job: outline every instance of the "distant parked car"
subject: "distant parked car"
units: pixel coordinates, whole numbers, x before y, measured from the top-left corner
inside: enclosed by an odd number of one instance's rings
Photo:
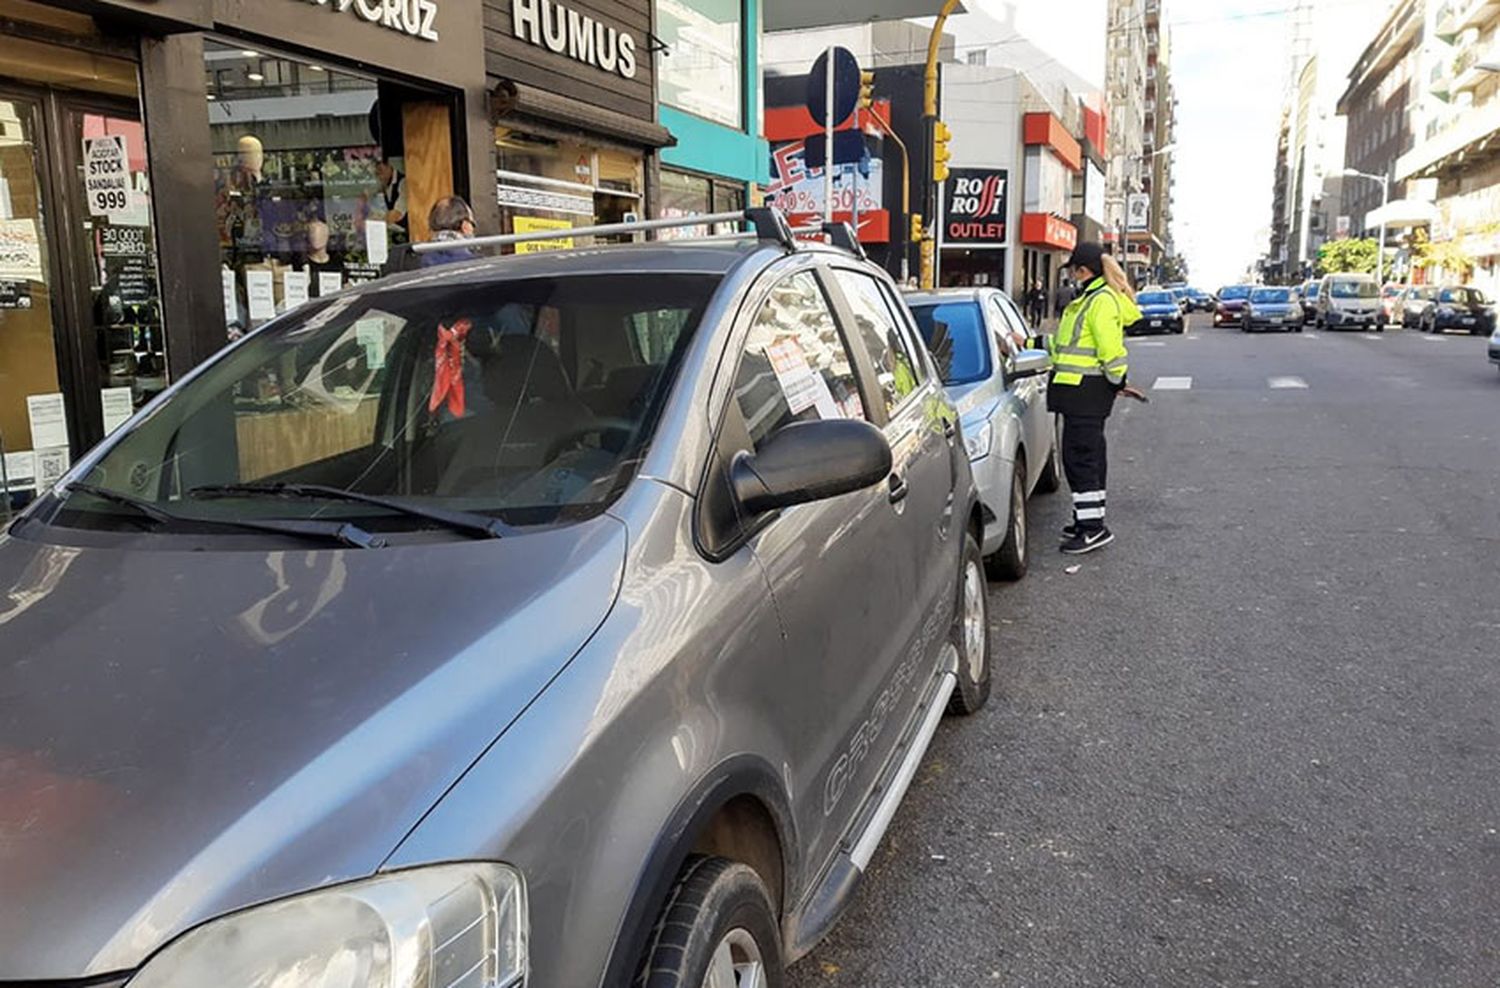
[[[1488,299],[1480,289],[1469,287],[1444,287],[1438,291],[1435,303],[1424,315],[1423,331],[1443,333],[1452,330],[1460,330],[1475,335],[1482,335],[1496,329],[1496,315],[1493,300]]]
[[[1251,292],[1243,313],[1241,329],[1246,332],[1272,329],[1293,332],[1301,332],[1303,327],[1300,302],[1294,288],[1283,286],[1256,286]]]
[[[1490,362],[1496,365],[1498,370],[1500,370],[1500,328],[1496,328],[1492,333],[1488,343],[1488,355]]]
[[[1127,335],[1142,335],[1150,333],[1183,334],[1185,326],[1185,316],[1177,298],[1167,289],[1141,291],[1135,300],[1142,314],[1141,318],[1128,326],[1125,331]]]
[[[1439,288],[1429,285],[1407,285],[1398,298],[1393,313],[1393,321],[1404,328],[1414,328],[1422,326],[1424,318],[1436,301]]]
[[[998,289],[954,289],[908,294],[907,301],[934,357],[951,401],[961,409],[961,428],[985,520],[981,549],[988,573],[995,578],[1016,579],[1024,575],[1029,564],[1027,499],[1033,491],[1051,492],[1060,488],[1062,472],[1054,418],[1046,409],[1046,377],[1051,362],[1047,351],[1029,348],[1031,333],[1012,299]]]
[[[1311,323],[1316,321],[1316,308],[1320,285],[1320,280],[1313,279],[1304,282],[1299,289],[1299,295],[1304,323]]]
[[[1253,286],[1246,284],[1238,284],[1221,288],[1217,295],[1218,300],[1214,312],[1214,326],[1238,325]]]
[[[1316,322],[1320,329],[1370,329],[1383,330],[1379,316],[1380,307],[1379,288],[1372,275],[1346,272],[1325,275],[1321,281],[1316,308]]]

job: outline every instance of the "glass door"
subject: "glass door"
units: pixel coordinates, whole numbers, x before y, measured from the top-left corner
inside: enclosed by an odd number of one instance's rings
[[[0,445],[5,452],[0,464],[0,512],[30,500],[38,486],[54,481],[70,460],[70,410],[64,392],[65,374],[59,359],[63,309],[51,246],[49,196],[41,100],[0,90]]]

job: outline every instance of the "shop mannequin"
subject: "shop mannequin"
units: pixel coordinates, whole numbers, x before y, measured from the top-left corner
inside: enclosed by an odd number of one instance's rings
[[[327,224],[319,219],[307,222],[306,231],[307,241],[306,266],[310,274],[310,294],[315,297],[320,295],[319,280],[318,276],[320,272],[342,272],[342,263],[331,255],[328,248],[330,237],[330,230]]]
[[[238,171],[249,186],[262,182],[264,163],[264,150],[262,142],[254,135],[243,135],[237,142]]]

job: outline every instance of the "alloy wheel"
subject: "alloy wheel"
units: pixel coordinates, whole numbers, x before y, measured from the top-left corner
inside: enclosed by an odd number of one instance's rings
[[[987,621],[985,596],[986,590],[985,578],[979,561],[975,559],[966,563],[964,575],[964,608],[963,629],[965,649],[971,681],[977,683],[983,680],[985,672],[985,637],[987,633]]]
[[[737,928],[727,932],[717,945],[701,988],[761,988],[765,983],[765,964],[758,945],[749,932],[743,929]]]

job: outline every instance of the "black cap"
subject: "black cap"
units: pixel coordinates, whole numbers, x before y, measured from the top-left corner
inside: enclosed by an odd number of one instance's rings
[[[1066,265],[1069,270],[1078,267],[1084,267],[1098,275],[1103,273],[1102,259],[1104,254],[1103,246],[1096,242],[1080,242],[1076,247],[1069,258]]]

